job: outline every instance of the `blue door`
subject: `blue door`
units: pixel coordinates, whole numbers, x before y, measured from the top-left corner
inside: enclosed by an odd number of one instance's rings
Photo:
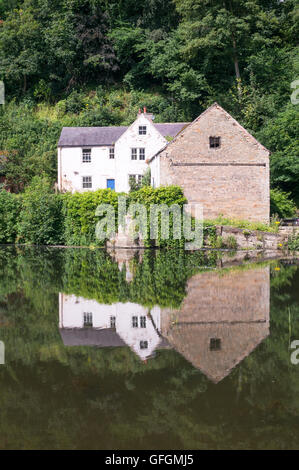
[[[110,188],[111,190],[115,190],[115,180],[113,179],[107,179],[107,186],[108,190]]]

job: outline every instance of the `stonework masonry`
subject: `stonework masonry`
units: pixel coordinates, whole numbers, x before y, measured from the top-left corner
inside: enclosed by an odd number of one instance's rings
[[[155,158],[159,158],[160,166],[159,185],[178,185],[182,187],[189,203],[199,203],[203,205],[204,219],[214,219],[221,215],[231,218],[253,221],[269,222],[270,193],[269,188],[269,151],[264,147],[216,103],[215,103],[188,126]],[[209,141],[209,136],[220,137],[220,148],[210,148]]]

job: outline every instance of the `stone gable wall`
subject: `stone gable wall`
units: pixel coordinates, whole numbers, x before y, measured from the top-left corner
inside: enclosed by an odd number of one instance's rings
[[[230,116],[217,105],[211,108],[187,128],[161,153],[160,180],[160,185],[168,185],[173,184],[181,186],[189,202],[195,202],[203,205],[205,219],[213,219],[221,214],[229,218],[268,222],[270,201],[269,190],[269,152],[257,142]],[[209,149],[209,136],[221,136],[221,148]]]

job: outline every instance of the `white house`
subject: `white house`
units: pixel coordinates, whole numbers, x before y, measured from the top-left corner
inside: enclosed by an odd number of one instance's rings
[[[128,346],[143,360],[153,355],[155,350],[162,341],[159,332],[161,328],[160,321],[161,309],[157,306],[150,309],[138,304],[129,302],[123,303],[116,303],[109,305],[97,303],[97,301],[60,293],[59,296],[59,325],[61,336],[66,346],[85,345],[101,347],[111,347]]]
[[[170,123],[158,124],[154,123],[154,116],[148,113],[144,107],[144,113],[140,111],[134,123],[128,127],[63,127],[58,144],[58,188],[62,191],[84,191],[110,188],[119,192],[129,192],[129,179],[133,176],[137,182],[142,180],[143,175],[148,166],[146,162],[161,149],[185,127],[187,123]]]

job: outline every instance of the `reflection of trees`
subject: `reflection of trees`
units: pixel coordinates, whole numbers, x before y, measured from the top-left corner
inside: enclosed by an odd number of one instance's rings
[[[292,337],[299,338],[298,316],[299,310],[295,292],[298,285],[298,272],[291,266],[272,271],[273,286],[271,296],[271,335],[224,380],[216,386],[173,350],[161,350],[153,361],[142,364],[128,348],[106,350],[80,347],[64,348],[58,332],[58,291],[66,291],[91,298],[97,291],[100,300],[130,299],[145,304],[160,303],[165,306],[179,303],[184,296],[186,279],[196,272],[199,265],[209,261],[174,253],[158,253],[155,257],[146,255],[143,264],[135,266],[135,277],[131,284],[126,283],[124,275],[104,252],[83,250],[45,250],[42,255],[31,249],[21,250],[18,254],[7,248],[0,251],[0,304],[6,320],[0,328],[0,340],[5,340],[7,365],[0,368],[0,436],[1,448],[158,448],[298,448],[299,388],[298,369],[290,363],[289,338],[289,308],[292,314]]]

